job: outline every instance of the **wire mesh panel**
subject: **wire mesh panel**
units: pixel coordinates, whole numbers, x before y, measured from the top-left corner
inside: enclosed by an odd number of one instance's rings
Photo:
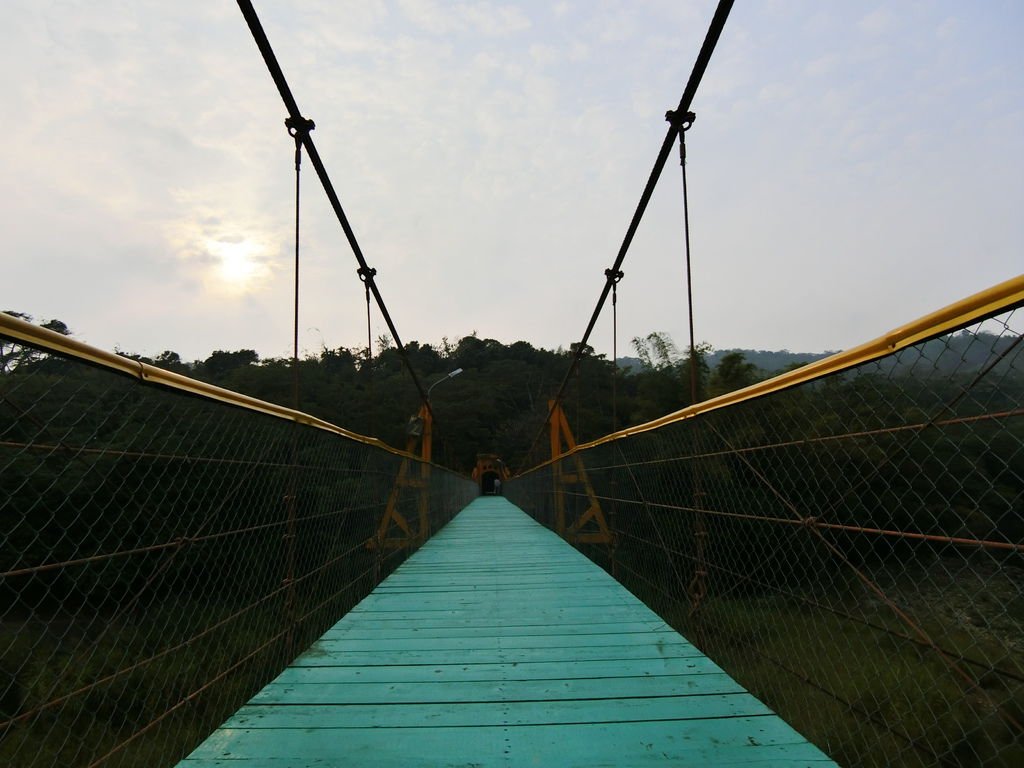
[[[551,528],[560,502],[570,523],[592,504],[577,482],[583,468],[613,533],[610,543],[578,545],[839,763],[859,766],[1024,765],[1024,309],[1010,310],[874,360],[745,400],[595,444],[506,483],[508,497]]]
[[[0,364],[0,764],[6,766],[172,766],[368,592],[403,559],[406,549],[374,550],[369,547],[404,457],[376,446],[306,424],[158,386],[12,340],[3,340]],[[435,531],[477,493],[473,482],[433,466],[428,474],[430,526]],[[399,510],[412,520],[418,512],[418,491],[399,497]]]

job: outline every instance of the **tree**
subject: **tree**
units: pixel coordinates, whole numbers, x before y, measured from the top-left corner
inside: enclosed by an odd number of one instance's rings
[[[634,349],[645,368],[653,370],[664,370],[678,365],[680,356],[677,348],[668,333],[655,331],[644,337],[634,337],[631,342]]]
[[[637,404],[636,417],[641,421],[647,421],[693,403],[690,372],[691,364],[689,348],[683,356],[669,335],[663,332],[653,332],[644,337],[635,337],[631,342],[645,369],[634,376],[637,380]],[[702,341],[695,346],[696,402],[706,399],[709,370],[706,359],[712,348],[710,344]]]
[[[64,322],[58,319],[52,319],[42,323],[42,327],[65,336],[69,336],[72,335],[70,330]]]
[[[742,352],[734,351],[724,355],[710,378],[709,387],[709,395],[714,396],[741,389],[754,383],[759,379],[757,368],[751,363],[747,362],[745,356]]]
[[[38,351],[19,342],[5,341],[0,342],[0,373],[6,373],[21,365],[42,359],[43,355]],[[58,319],[51,319],[41,324],[41,327],[65,336],[71,336],[72,332],[64,322]],[[33,317],[28,314],[6,309],[3,313],[29,323],[33,322]]]
[[[165,350],[154,358],[153,362],[156,366],[169,371],[186,374],[191,372],[189,365],[183,361],[177,352],[170,350]]]
[[[684,387],[684,404],[691,405],[707,399],[708,381],[710,372],[706,357],[713,351],[711,345],[705,341],[696,344],[692,352],[695,356],[695,360],[691,360],[691,350],[687,350],[687,354],[679,366],[680,372]],[[691,380],[691,366],[695,366],[695,381]],[[692,389],[696,389],[696,396],[693,397]]]
[[[421,344],[413,340],[405,345],[406,356],[413,368],[418,374],[429,377],[444,371],[444,361],[436,349],[431,344]]]
[[[236,369],[256,364],[259,360],[258,354],[254,350],[244,349],[233,352],[218,350],[213,352],[202,364],[203,369],[207,376],[216,379],[220,379]]]
[[[333,350],[324,347],[321,351],[319,362],[327,374],[334,376],[341,376],[348,381],[353,379],[356,368],[356,353],[343,346]]]

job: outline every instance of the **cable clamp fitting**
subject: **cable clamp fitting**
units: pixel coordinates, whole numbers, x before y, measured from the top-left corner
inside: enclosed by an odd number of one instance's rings
[[[695,121],[695,112],[689,111],[681,114],[676,110],[670,110],[665,113],[665,119],[672,125],[677,128],[680,132],[684,132],[690,129]]]
[[[365,283],[370,283],[377,273],[376,268],[366,267],[361,267],[356,270],[360,280]]]
[[[606,279],[614,285],[616,285],[624,278],[624,273],[620,270],[614,270],[610,268],[605,270]]]
[[[300,117],[297,121],[294,117],[289,117],[284,121],[289,135],[298,139],[302,136],[308,135],[315,127],[315,122],[311,119]]]

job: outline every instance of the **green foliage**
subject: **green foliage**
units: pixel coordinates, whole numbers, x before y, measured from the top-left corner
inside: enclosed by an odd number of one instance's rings
[[[240,350],[231,352],[216,350],[201,365],[201,370],[204,375],[212,379],[224,378],[235,370],[256,364],[259,359],[258,354],[253,350]]]
[[[0,338],[0,374],[11,372],[20,365],[39,361],[43,357],[38,351],[15,342]],[[73,334],[63,321],[56,319],[52,319],[41,323],[41,327],[66,336]],[[33,317],[28,314],[11,310],[4,310],[5,314],[27,322],[33,322]]]
[[[673,368],[678,366],[680,359],[678,350],[668,333],[654,331],[650,333],[645,337],[634,337],[631,343],[643,366],[651,370],[664,370]]]
[[[616,537],[613,545],[579,546],[729,673],[844,766],[1020,765],[1024,757],[1019,728],[1024,708],[1024,595],[1019,546],[1024,537],[1020,500],[1024,499],[1024,349],[1009,325],[1002,336],[974,330],[931,340],[850,370],[593,447],[562,463],[562,472],[576,473],[580,461]],[[505,494],[546,526],[555,527],[554,470],[548,464],[506,484]],[[712,395],[749,384],[762,374],[739,352],[724,355],[707,383]],[[652,367],[626,379],[650,396],[644,374],[680,363],[664,346],[648,348]],[[584,512],[584,494],[566,493],[563,501],[569,522]]]
[[[761,378],[755,365],[746,361],[745,355],[741,352],[730,352],[722,357],[710,378],[709,387],[709,395],[714,396],[743,388],[756,382]]]

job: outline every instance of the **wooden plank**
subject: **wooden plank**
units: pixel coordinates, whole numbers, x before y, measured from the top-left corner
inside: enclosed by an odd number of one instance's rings
[[[292,666],[384,666],[418,664],[491,664],[505,662],[553,661],[561,663],[578,660],[626,661],[631,660],[654,660],[668,658],[689,658],[700,653],[691,646],[682,644],[677,647],[659,651],[646,646],[627,645],[599,647],[595,648],[586,646],[543,649],[476,649],[472,652],[456,650],[380,651],[349,652],[342,650],[333,652],[319,649],[314,653],[307,653],[295,661]]]
[[[332,766],[632,766],[676,764],[754,766],[825,766],[834,764],[589,560],[501,498],[482,498],[469,506],[179,765],[183,768],[306,768]]]
[[[414,703],[247,705],[240,710],[224,725],[229,728],[304,729],[398,728],[431,726],[436,727],[525,726],[613,722],[617,723],[767,716],[773,715],[762,703],[748,693],[720,694],[527,701],[483,701]]]
[[[504,625],[500,622],[477,620],[471,623],[467,621],[453,625],[449,624],[437,626],[398,626],[386,627],[377,622],[352,623],[345,626],[337,625],[322,636],[321,640],[373,639],[386,632],[390,638],[448,638],[493,636],[510,637],[514,636],[563,635],[567,632],[575,637],[668,630],[668,626],[661,622],[657,624],[645,622],[564,622],[555,626],[548,623],[540,623],[519,625],[513,624]]]
[[[381,630],[376,637],[361,638],[355,637],[324,637],[317,645],[326,652],[343,651],[359,651],[450,650],[472,651],[478,648],[523,649],[560,648],[584,642],[590,647],[615,646],[630,646],[638,639],[653,640],[656,647],[665,649],[676,648],[696,650],[671,629],[650,631],[578,634],[572,633],[511,634],[507,635],[484,632],[455,637],[393,637],[385,630]]]
[[[500,624],[504,622],[517,625],[525,623],[541,624],[584,623],[599,623],[621,621],[653,620],[631,612],[624,606],[610,606],[596,613],[592,607],[567,607],[535,605],[528,611],[524,611],[518,615],[494,611],[484,613],[468,610],[458,610],[453,607],[426,609],[407,608],[403,610],[392,610],[366,609],[349,615],[349,622],[340,622],[335,626],[341,628],[355,623],[396,621],[408,624],[408,618],[415,614],[416,624],[411,626],[423,626],[422,622],[434,622],[438,624],[452,624],[465,622],[485,624]]]
[[[734,694],[744,693],[743,689],[724,673],[702,675],[648,676],[609,678],[521,680],[460,680],[456,686],[451,678],[413,682],[404,681],[364,682],[349,681],[306,683],[272,683],[260,691],[250,702],[254,705],[287,704],[321,705],[342,702],[349,704],[447,703],[462,702],[550,701],[578,699],[608,699]]]
[[[726,719],[709,739],[708,728],[713,721],[650,722],[641,732],[633,723],[582,724],[568,728],[560,726],[455,728],[433,727],[382,729],[351,729],[340,732],[330,729],[221,729],[205,743],[202,753],[195,753],[183,763],[184,768],[205,768],[216,765],[240,768],[240,764],[297,768],[301,766],[410,766],[414,768],[444,766],[557,766],[561,768],[609,768],[621,766],[784,766],[788,768],[834,766],[832,762],[774,717]]]
[[[480,663],[371,666],[293,666],[284,671],[271,685],[279,683],[294,683],[364,681],[412,682],[442,679],[464,681],[574,679],[613,679],[619,677],[696,676],[721,673],[720,669],[703,655],[684,658],[673,658],[607,661],[603,660],[566,662]]]

